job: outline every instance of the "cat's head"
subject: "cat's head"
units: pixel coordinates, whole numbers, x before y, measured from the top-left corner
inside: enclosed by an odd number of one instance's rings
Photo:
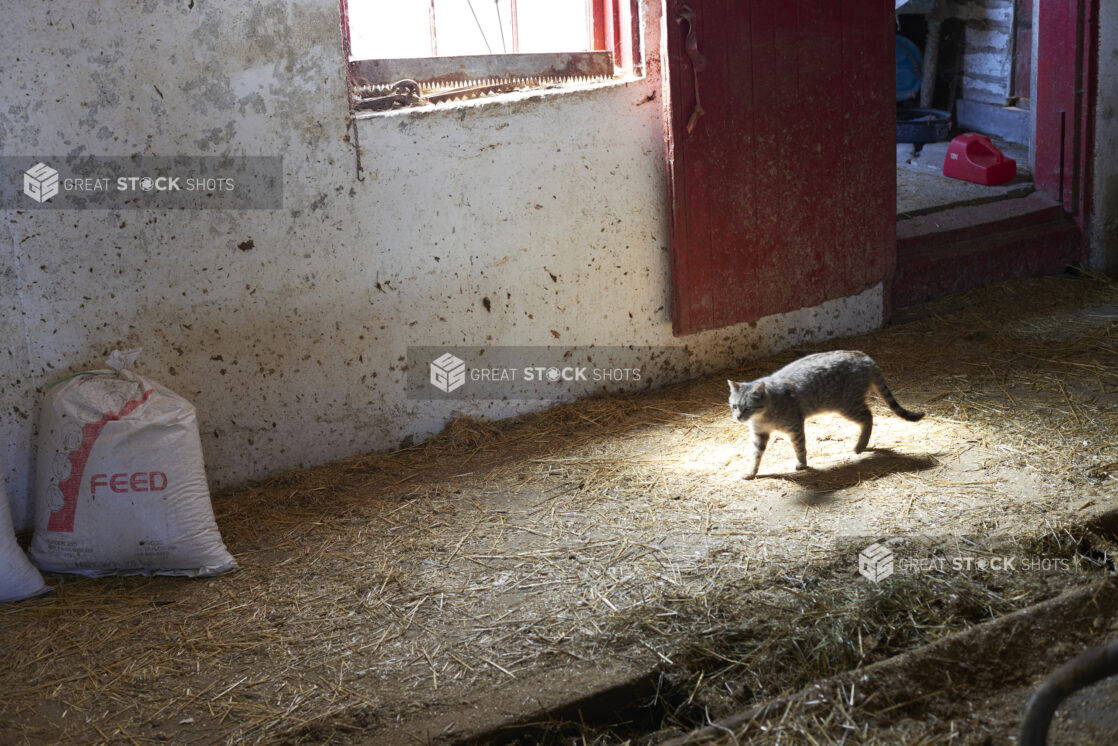
[[[729,402],[734,420],[747,423],[754,414],[763,411],[766,401],[766,393],[764,381],[748,382],[740,382],[728,381],[730,392]]]

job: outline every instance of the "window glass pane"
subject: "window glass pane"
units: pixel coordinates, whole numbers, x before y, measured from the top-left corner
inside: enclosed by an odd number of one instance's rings
[[[435,0],[436,33],[439,56],[450,56],[513,53],[511,29],[510,0]]]
[[[532,53],[543,52],[590,51],[591,21],[587,0],[518,0],[519,38],[521,52]]]
[[[513,0],[433,0],[436,33],[436,49],[432,49],[430,16],[432,0],[348,0],[349,23],[352,59],[380,59],[513,53],[514,49],[512,22]],[[519,37],[519,51],[525,53],[587,51],[591,49],[591,21],[590,0],[516,0]]]
[[[432,55],[430,43],[429,0],[348,0],[351,58],[356,59],[428,57]]]

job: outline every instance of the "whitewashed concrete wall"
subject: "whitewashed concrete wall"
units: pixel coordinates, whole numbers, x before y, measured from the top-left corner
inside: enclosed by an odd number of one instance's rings
[[[492,417],[511,415],[542,403],[416,402],[404,397],[404,355],[409,344],[688,344],[691,368],[662,372],[660,383],[749,359],[806,340],[857,333],[881,324],[882,288],[745,326],[675,340],[670,333],[666,195],[660,107],[659,3],[653,1],[643,20],[650,75],[644,80],[579,92],[528,96],[508,104],[471,104],[448,110],[400,113],[358,123],[366,177],[357,181],[347,115],[338,8],[336,0],[123,0],[113,3],[55,0],[6,6],[0,32],[0,154],[282,154],[286,173],[284,210],[260,212],[92,211],[6,210],[0,238],[0,329],[7,343],[0,359],[0,449],[17,526],[30,526],[34,426],[45,385],[66,374],[100,365],[113,346],[143,346],[142,370],[198,405],[210,481],[218,487],[418,439],[437,431],[457,412]]]

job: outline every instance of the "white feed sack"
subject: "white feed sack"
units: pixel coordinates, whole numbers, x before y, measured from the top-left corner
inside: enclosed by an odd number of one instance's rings
[[[10,507],[2,479],[0,479],[0,602],[17,601],[43,594],[51,590],[45,583],[39,572],[32,565],[17,544],[10,515]]]
[[[89,371],[62,380],[48,390],[41,417],[37,464],[35,531],[29,554],[34,564],[44,571],[90,574],[151,574],[208,576],[234,569],[237,564],[224,545],[213,515],[194,407],[180,396],[130,370],[139,350],[115,351],[107,362],[112,370]]]

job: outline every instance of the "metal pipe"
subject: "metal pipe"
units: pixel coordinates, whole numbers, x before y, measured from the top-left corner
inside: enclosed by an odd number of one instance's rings
[[[432,57],[438,56],[437,43],[435,5],[435,0],[429,0],[429,23],[430,45],[430,53]]]

